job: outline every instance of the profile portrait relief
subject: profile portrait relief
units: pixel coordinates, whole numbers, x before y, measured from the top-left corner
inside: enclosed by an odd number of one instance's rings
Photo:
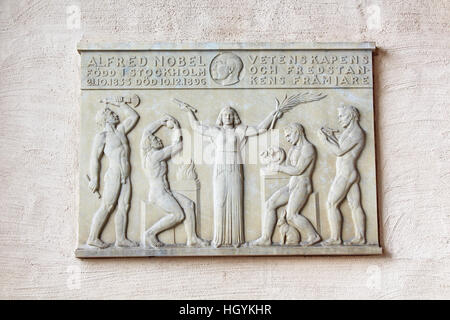
[[[212,79],[218,84],[226,86],[234,84],[240,81],[239,77],[243,67],[243,63],[241,59],[236,55],[229,52],[225,52],[217,55],[212,61],[210,67],[210,74]]]

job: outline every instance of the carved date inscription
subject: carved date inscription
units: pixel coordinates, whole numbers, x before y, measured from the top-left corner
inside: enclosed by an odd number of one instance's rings
[[[82,56],[82,89],[129,88],[144,88],[148,89],[169,88],[276,88],[363,87],[372,87],[372,58],[370,54],[363,52],[346,51],[329,53],[325,51],[302,51],[302,53],[286,51],[254,51],[232,52],[198,51],[186,52],[141,51],[132,53],[114,52],[89,52]]]
[[[87,59],[85,79],[87,87],[143,87],[147,88],[156,87],[189,87],[206,85],[207,68],[204,59],[203,55],[152,55],[148,54],[144,55],[110,55],[100,54],[93,54]]]

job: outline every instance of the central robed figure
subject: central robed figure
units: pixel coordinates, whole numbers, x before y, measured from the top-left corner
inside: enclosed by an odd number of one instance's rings
[[[275,110],[271,113],[257,126],[249,126],[242,124],[238,114],[236,110],[230,106],[224,107],[220,112],[215,126],[209,126],[201,124],[196,117],[194,113],[195,109],[185,103],[182,107],[188,113],[189,119],[192,129],[202,135],[210,137],[214,145],[215,151],[215,156],[213,178],[214,200],[214,232],[212,246],[219,247],[223,245],[238,247],[244,243],[243,192],[244,187],[241,150],[245,143],[247,137],[261,134],[267,131],[272,121],[282,115]]]

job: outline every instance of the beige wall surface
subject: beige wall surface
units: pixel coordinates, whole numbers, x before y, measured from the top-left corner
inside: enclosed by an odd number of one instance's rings
[[[359,298],[391,299],[408,298],[450,298],[450,106],[448,102],[450,95],[450,4],[447,0],[424,1],[349,1],[327,0],[245,1],[241,0],[181,1],[125,1],[111,0],[61,1],[1,0],[0,5],[0,116],[0,298],[32,299],[65,298],[150,298],[154,299],[249,298],[264,299]],[[79,260],[75,257],[78,205],[78,159],[80,120],[80,93],[79,56],[75,47],[81,38],[89,40],[190,42],[195,41],[255,42],[376,41],[378,49],[374,57],[375,99],[381,244],[386,252],[383,256],[359,257],[235,257],[104,259]]]

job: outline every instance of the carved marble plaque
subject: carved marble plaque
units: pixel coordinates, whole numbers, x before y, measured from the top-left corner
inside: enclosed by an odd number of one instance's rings
[[[77,257],[176,256],[219,255],[364,255],[381,253],[378,236],[372,60],[373,43],[257,44],[137,44],[133,43],[105,44],[81,42],[78,48],[81,58],[81,120],[79,222]]]

